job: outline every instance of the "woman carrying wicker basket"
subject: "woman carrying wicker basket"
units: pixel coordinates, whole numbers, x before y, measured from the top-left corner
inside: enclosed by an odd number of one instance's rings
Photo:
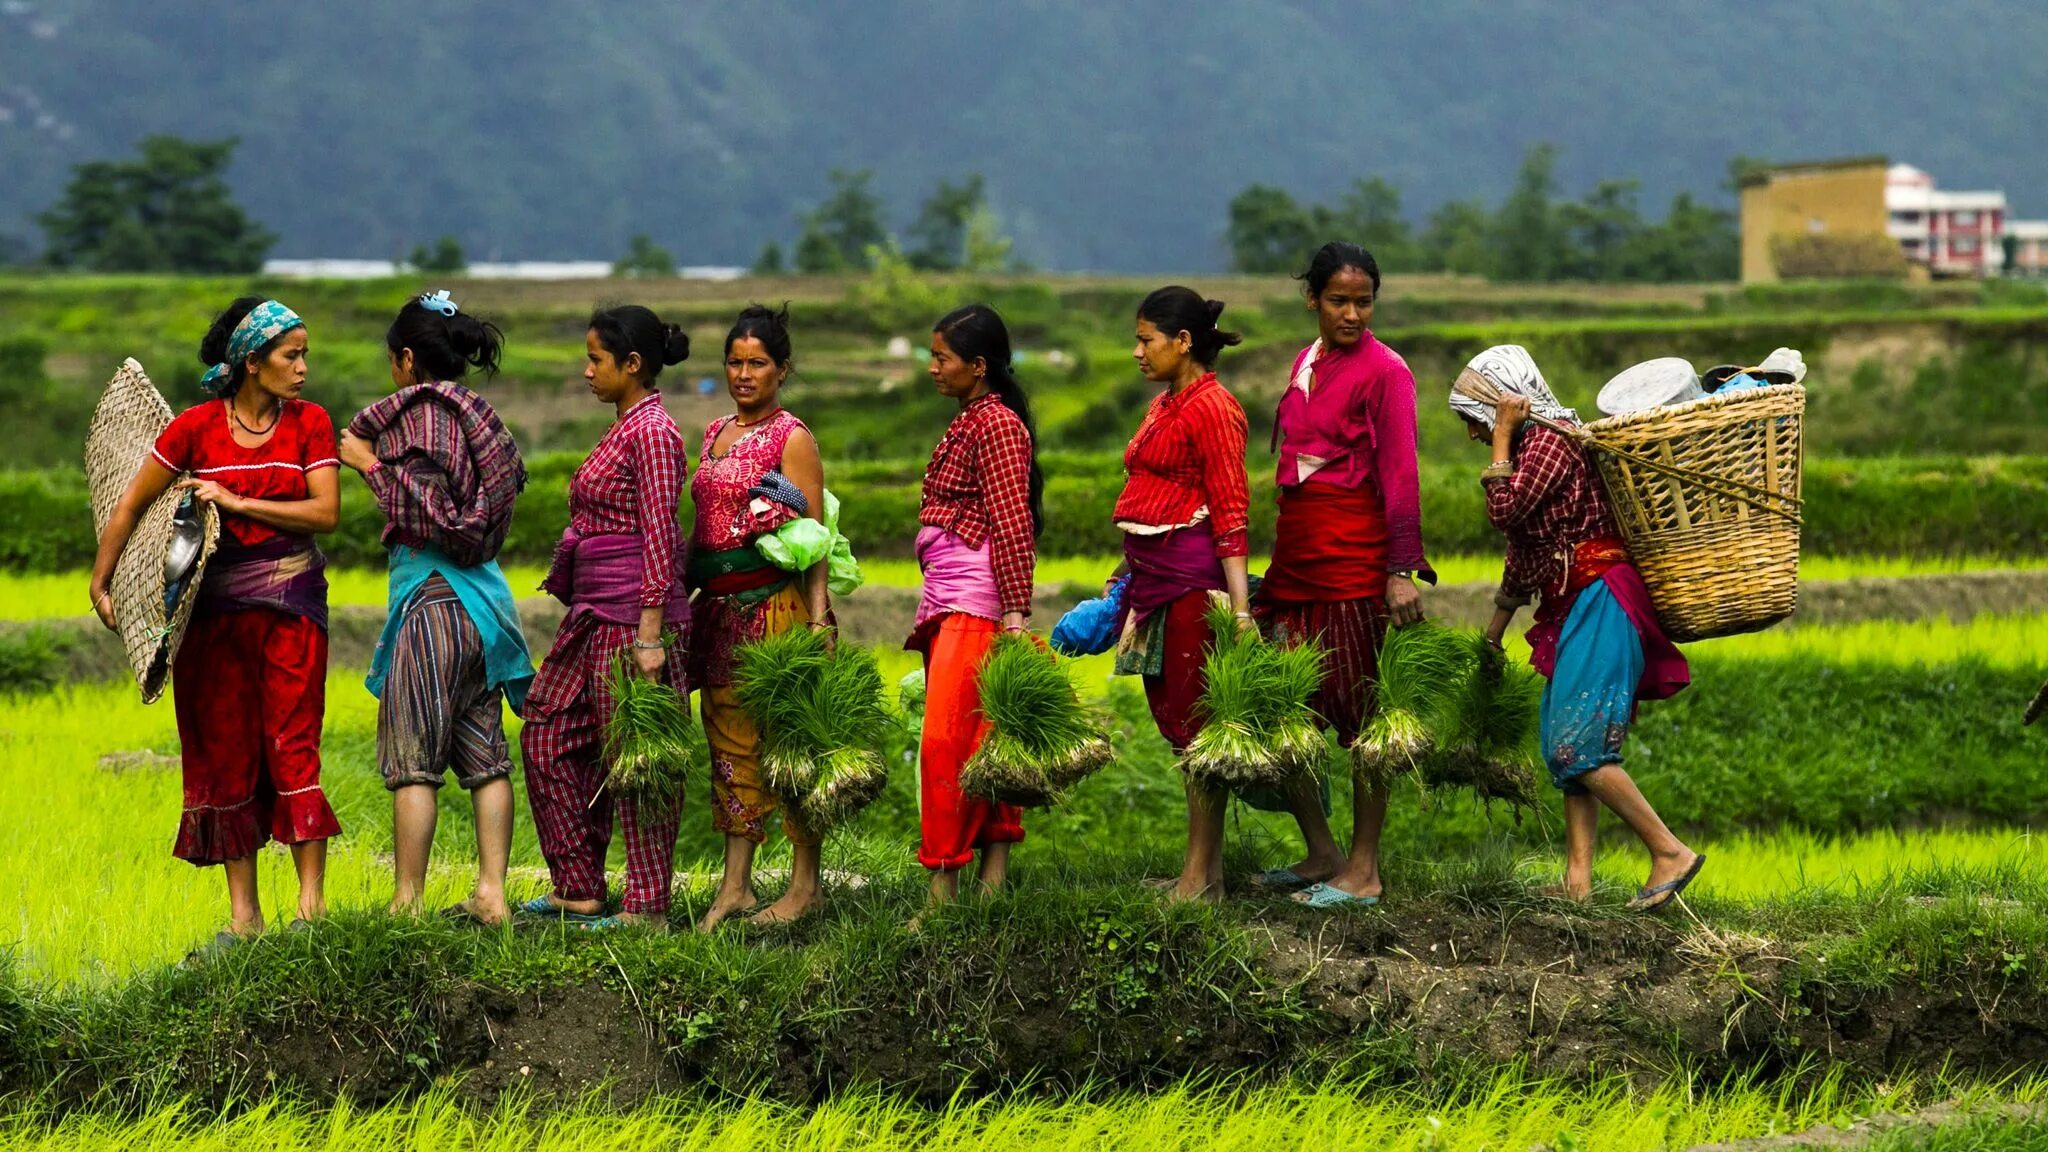
[[[613,795],[605,786],[604,731],[613,711],[612,679],[622,658],[643,678],[688,691],[677,647],[689,630],[689,607],[680,574],[684,555],[677,512],[687,469],[682,439],[657,390],[661,369],[687,359],[688,335],[641,306],[624,305],[595,311],[587,327],[585,379],[593,396],[615,408],[616,419],[573,475],[568,492],[570,519],[543,586],[568,608],[553,645],[527,693],[521,741],[532,814],[553,890],[516,908],[521,916],[566,920],[600,928],[623,924],[665,925],[670,900],[681,805]],[[625,889],[618,916],[605,917],[606,862],[615,811],[626,843]]]
[[[1638,700],[1670,698],[1689,683],[1689,666],[1663,631],[1585,451],[1570,435],[1529,421],[1532,413],[1566,429],[1577,425],[1576,413],[1557,402],[1525,348],[1503,344],[1475,356],[1451,391],[1451,408],[1466,421],[1471,439],[1492,445],[1492,461],[1482,473],[1489,519],[1507,538],[1506,562],[1487,638],[1498,646],[1518,609],[1538,597],[1534,626],[1528,631],[1532,663],[1548,680],[1541,707],[1542,753],[1552,781],[1565,794],[1566,868],[1559,894],[1574,900],[1590,897],[1599,806],[1606,805],[1638,835],[1651,855],[1651,874],[1630,907],[1651,910],[1673,901],[1696,876],[1705,859],[1674,837],[1622,767],[1622,748]]]
[[[762,778],[760,731],[738,700],[733,685],[736,651],[741,645],[797,627],[831,629],[827,560],[795,575],[773,565],[754,542],[799,514],[821,520],[825,502],[823,466],[816,441],[804,423],[780,405],[780,390],[794,362],[787,313],[755,305],[743,310],[725,340],[725,380],[737,411],[708,425],[692,490],[696,508],[688,580],[697,600],[691,668],[710,749],[714,829],[725,836],[724,870],[718,890],[699,927],[708,932],[729,916],[757,906],[751,875],[757,847],[765,841],[767,820],[783,804]],[[785,808],[781,825],[793,848],[791,881],[781,897],[753,917],[756,923],[780,923],[799,919],[821,904],[821,837],[809,831]]]
[[[1273,559],[1253,603],[1260,625],[1276,644],[1318,643],[1326,653],[1323,680],[1313,704],[1317,715],[1348,747],[1358,738],[1373,709],[1378,651],[1389,625],[1406,626],[1424,615],[1416,580],[1435,582],[1422,548],[1414,379],[1402,357],[1375,338],[1368,328],[1381,281],[1373,255],[1355,244],[1332,242],[1317,251],[1301,277],[1308,306],[1318,315],[1319,339],[1297,356],[1274,420],[1279,513]],[[1382,893],[1378,856],[1388,797],[1386,785],[1361,782],[1354,788],[1352,845],[1348,856],[1335,842],[1317,783],[1305,778],[1287,793],[1288,806],[1303,831],[1308,857],[1294,867],[1270,869],[1259,879],[1267,887],[1305,889],[1296,899],[1314,906],[1377,902]]]
[[[957,897],[960,871],[980,853],[978,880],[984,891],[997,889],[1005,879],[1009,846],[1024,839],[1021,808],[962,793],[960,772],[980,745],[988,725],[981,717],[976,674],[999,632],[1022,633],[1031,605],[1036,536],[1043,524],[1042,487],[1028,402],[1011,369],[1011,340],[1001,317],[988,305],[972,304],[949,313],[933,327],[929,372],[939,394],[958,403],[960,411],[935,447],[924,474],[916,551],[925,583],[907,649],[924,654],[927,692],[920,751],[920,863],[931,872],[931,896],[936,903]]]
[[[386,518],[381,540],[389,550],[388,612],[365,685],[378,699],[378,764],[393,799],[395,880],[391,911],[416,914],[423,898],[443,776],[452,767],[473,805],[479,868],[472,894],[444,914],[494,925],[510,915],[504,894],[515,808],[502,704],[521,710],[534,672],[511,589],[497,562],[526,473],[515,441],[488,402],[462,383],[472,367],[494,376],[503,342],[497,327],[463,311],[443,291],[406,302],[385,334],[391,377],[398,390],[357,414],[346,428],[339,453],[344,463],[360,472]]]
[[[298,919],[323,917],[326,841],[341,829],[321,786],[319,749],[328,648],[326,564],[313,536],[335,530],[340,510],[333,422],[321,408],[301,398],[307,377],[307,333],[302,319],[278,301],[251,296],[236,301],[217,318],[201,344],[202,385],[217,398],[183,412],[161,434],[119,503],[100,540],[89,591],[97,614],[112,629],[117,621],[108,583],[141,513],[183,473],[182,487],[221,512],[222,539],[202,578],[197,605],[172,669],[185,801],[173,854],[196,865],[223,865],[229,892],[231,923],[217,945],[263,930],[255,853],[271,838],[290,845],[299,882]]]
[[[1152,292],[1137,310],[1135,358],[1146,379],[1167,386],[1152,401],[1124,456],[1127,481],[1113,514],[1124,535],[1125,560],[1117,575],[1128,572],[1123,633],[1115,658],[1117,675],[1140,675],[1155,724],[1176,753],[1185,750],[1202,726],[1197,712],[1205,689],[1204,664],[1211,634],[1207,616],[1214,595],[1226,594],[1240,628],[1253,628],[1248,601],[1248,483],[1244,464],[1248,425],[1241,404],[1218,381],[1213,366],[1222,349],[1240,342],[1240,336],[1216,327],[1224,305],[1176,285]],[[1174,900],[1222,900],[1222,848],[1226,793],[1190,779],[1186,782],[1190,838],[1183,870],[1170,891]]]

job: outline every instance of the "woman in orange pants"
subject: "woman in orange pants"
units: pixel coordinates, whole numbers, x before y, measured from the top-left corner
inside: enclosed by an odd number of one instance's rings
[[[949,901],[958,895],[959,873],[980,853],[979,881],[984,891],[1000,887],[1006,874],[1009,846],[1024,839],[1019,808],[962,794],[958,776],[987,731],[976,684],[977,669],[1000,632],[1021,633],[1030,610],[1036,535],[1043,523],[1040,473],[1028,403],[1011,370],[1011,340],[999,315],[987,305],[971,304],[947,314],[933,328],[929,371],[939,394],[958,403],[960,411],[936,446],[925,472],[916,549],[924,579],[924,593],[907,648],[925,656],[927,695],[920,755],[921,863],[932,872],[932,900]]]

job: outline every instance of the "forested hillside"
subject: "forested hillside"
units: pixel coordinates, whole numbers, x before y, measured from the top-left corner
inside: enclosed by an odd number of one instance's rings
[[[643,231],[688,263],[749,263],[768,239],[793,240],[795,213],[822,196],[828,167],[871,167],[899,228],[937,180],[980,171],[1020,258],[1044,268],[1142,271],[1222,267],[1226,203],[1255,180],[1319,200],[1368,175],[1388,179],[1416,217],[1449,199],[1501,196],[1527,146],[1547,139],[1561,147],[1561,190],[1575,196],[1603,178],[1638,178],[1653,213],[1681,189],[1719,198],[1728,159],[1882,151],[1931,169],[1949,186],[2004,186],[2020,214],[2048,214],[2048,153],[2040,149],[2039,93],[2048,89],[2048,8],[2033,0],[1958,0],[1935,9],[1889,0],[1745,5],[1627,3],[1592,9],[1566,3],[1366,3],[1336,8],[1279,0],[1196,6],[1153,0],[1107,6],[1069,0],[998,6],[883,0],[850,5],[641,5],[575,0],[539,5],[361,0],[339,5],[165,4],[141,0],[9,0],[0,6],[0,234],[34,243],[33,214],[55,200],[73,163],[125,154],[144,132],[243,139],[232,182],[255,218],[283,236],[275,254],[391,257],[444,233],[460,236],[473,259],[613,257]]]

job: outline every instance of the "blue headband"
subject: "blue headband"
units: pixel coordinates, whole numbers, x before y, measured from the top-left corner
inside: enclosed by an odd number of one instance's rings
[[[276,300],[267,300],[257,306],[237,325],[229,339],[225,360],[210,367],[201,378],[201,386],[213,390],[215,383],[230,376],[234,366],[282,334],[304,326],[304,321],[295,312]]]

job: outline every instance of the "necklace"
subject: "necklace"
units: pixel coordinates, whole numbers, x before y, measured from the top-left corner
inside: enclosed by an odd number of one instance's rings
[[[757,426],[779,414],[783,410],[778,406],[759,419],[750,422],[742,420],[735,414],[732,426],[743,429]]]
[[[275,428],[282,413],[282,404],[278,404],[273,407],[269,425],[261,429],[252,428],[241,420],[239,413],[231,400],[228,405],[232,419],[239,428],[247,434],[257,436],[266,435]]]

